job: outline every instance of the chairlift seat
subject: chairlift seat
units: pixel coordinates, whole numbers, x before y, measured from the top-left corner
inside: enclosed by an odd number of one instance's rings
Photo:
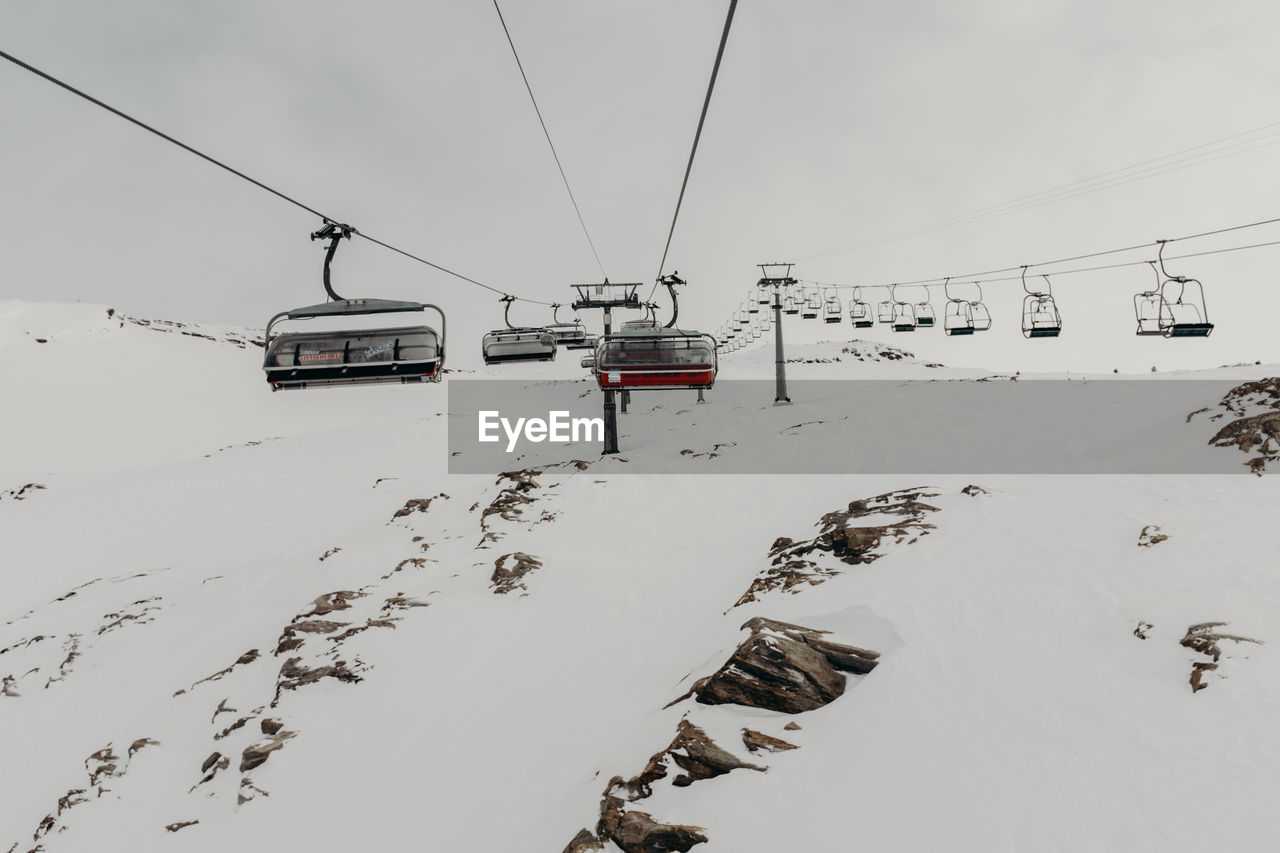
[[[495,330],[485,335],[482,340],[482,354],[486,365],[514,362],[551,361],[555,359],[557,346],[554,334],[546,328],[516,328]]]
[[[1179,338],[1180,337],[1208,337],[1214,328],[1214,324],[1205,322],[1203,323],[1176,323],[1167,328],[1167,337]]]
[[[425,325],[376,329],[282,333],[271,340],[264,358],[265,377],[275,390],[300,389],[312,386],[424,382],[438,380],[442,359],[440,340],[435,330]]]
[[[1027,337],[1032,338],[1036,338],[1059,337],[1061,330],[1061,325],[1045,326],[1033,327],[1027,330]]]
[[[603,390],[639,390],[710,389],[714,383],[717,371],[715,339],[704,333],[674,329],[662,328],[654,330],[627,330],[603,338],[597,349],[595,370],[599,387]]]

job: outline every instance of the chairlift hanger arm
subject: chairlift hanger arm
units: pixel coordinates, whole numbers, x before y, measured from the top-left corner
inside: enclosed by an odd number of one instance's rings
[[[330,240],[325,257],[323,271],[323,281],[325,290],[330,299],[336,302],[344,300],[332,289],[331,276],[331,264],[336,252],[337,247],[341,239],[350,237],[354,229],[349,225],[335,223],[326,219],[322,228],[310,235],[312,240],[321,239],[326,239]]]

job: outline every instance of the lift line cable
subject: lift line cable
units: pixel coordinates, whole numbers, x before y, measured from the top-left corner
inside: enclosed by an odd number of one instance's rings
[[[35,67],[0,49],[0,57],[161,138],[218,167],[327,222],[339,221],[196,149],[138,119]],[[353,228],[353,233],[375,244],[424,264],[446,274],[493,292],[506,295],[504,291],[483,283],[372,237]],[[521,300],[543,305],[551,304],[534,300]]]
[[[1274,139],[1280,132],[1272,129],[1280,126],[1277,122],[1212,141],[1053,188],[1017,197],[1011,200],[885,235],[845,249],[807,256],[811,258],[854,251],[906,238],[919,236],[1012,213],[1110,188],[1261,149],[1280,143],[1280,139]],[[1239,141],[1213,151],[1205,151],[1175,160],[1171,158],[1269,130],[1265,135]],[[1248,145],[1254,146],[1235,151],[1230,150]],[[1273,140],[1259,145],[1252,145],[1267,139]]]
[[[689,179],[692,167],[707,114],[736,8],[737,0],[730,0],[727,14],[704,101],[677,202],[655,282],[646,301],[651,301],[658,284],[662,277],[678,217]]]
[[[534,108],[573,207],[600,271],[605,280],[608,277],[587,227],[560,160],[537,102],[499,5],[498,0],[494,0],[494,5],[500,21]]]
[[[1280,138],[1251,147],[1235,151],[1220,150],[1217,156],[1194,155],[1181,160],[1155,166],[1097,184],[1059,193],[1036,201],[1013,203],[987,213],[966,215],[942,223],[901,232],[861,244],[853,249],[867,248],[904,239],[924,236],[953,228],[976,223],[1018,212],[1107,190],[1199,165],[1258,150],[1280,144]],[[1249,140],[1230,147],[1238,147],[1258,140]],[[1271,136],[1280,136],[1279,132]]]

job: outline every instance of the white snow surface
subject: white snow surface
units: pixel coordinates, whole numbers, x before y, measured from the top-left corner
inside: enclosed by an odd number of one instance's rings
[[[637,775],[686,716],[732,753],[762,766],[676,788],[669,777],[631,808],[706,831],[700,851],[1270,851],[1280,836],[1280,590],[1275,533],[1280,484],[1275,476],[1091,477],[706,476],[693,458],[688,476],[626,476],[617,458],[541,472],[520,517],[481,516],[512,480],[447,474],[445,387],[402,386],[270,393],[252,330],[133,323],[98,306],[0,302],[0,566],[0,757],[0,851],[244,851],[321,850],[560,851],[581,828],[594,828],[607,780]],[[727,661],[753,615],[829,631],[831,639],[881,652],[880,665],[823,708],[796,715],[672,700]],[[895,489],[929,486],[932,531],[862,566],[811,553],[834,577],[733,605],[766,568],[775,538],[810,539],[824,514]],[[692,435],[675,435],[655,415],[624,419],[624,458],[733,441],[738,424],[710,398]],[[976,377],[986,372],[846,358],[794,367],[798,378]],[[1191,664],[1209,659],[1179,644],[1190,625],[1211,621],[1258,643],[1222,641],[1219,666],[1193,694]],[[347,607],[305,618],[345,624],[297,634],[302,646],[274,655],[285,628],[339,590]],[[282,667],[295,656],[304,669],[341,663],[359,682],[327,677],[277,693]],[[491,588],[495,560],[520,551],[542,562],[505,596]],[[544,379],[582,375],[571,352],[552,364],[451,375]],[[293,733],[261,766],[239,772],[245,747],[264,740],[264,717]],[[769,347],[726,360],[724,377],[771,377]],[[740,738],[744,726],[793,742],[799,750],[748,754]],[[1265,364],[1193,374],[1242,380],[1280,374]],[[833,358],[847,343],[808,345],[792,357]],[[216,750],[230,762],[201,785],[202,765]],[[1155,524],[1169,539],[1139,548],[1139,532]],[[392,519],[409,500],[431,498],[428,508]]]

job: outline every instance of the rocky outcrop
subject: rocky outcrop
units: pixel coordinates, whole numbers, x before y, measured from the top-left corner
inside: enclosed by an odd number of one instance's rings
[[[1231,389],[1217,405],[1222,410],[1209,418],[1214,421],[1232,417],[1208,442],[1213,447],[1235,447],[1245,454],[1258,453],[1244,463],[1254,473],[1260,475],[1264,473],[1268,464],[1280,458],[1280,378],[1273,377],[1244,383]],[[1194,416],[1211,410],[1202,409],[1187,415],[1188,423]]]
[[[504,594],[517,590],[528,590],[524,580],[525,576],[537,569],[541,568],[543,564],[541,560],[522,552],[516,552],[500,556],[495,562],[495,567],[491,577],[491,585],[495,594]],[[512,561],[511,567],[506,566],[508,559]]]
[[[651,814],[640,811],[623,811],[617,798],[608,798],[613,800],[602,816],[598,831],[613,842],[626,853],[665,853],[671,851],[686,853],[694,846],[709,840],[702,833],[702,827],[666,824],[654,820]]]
[[[809,558],[813,555],[825,553],[847,565],[866,565],[886,555],[888,546],[903,543],[911,544],[935,528],[925,520],[939,508],[924,502],[924,498],[938,497],[939,493],[920,488],[895,491],[850,503],[847,509],[824,514],[818,523],[821,531],[811,539],[799,541],[786,537],[777,538],[770,550],[771,566],[755,579],[734,607],[760,600],[764,594],[777,590],[798,592],[802,585],[816,585],[839,573],[834,567],[821,565]],[[893,517],[893,521],[883,522],[883,516]]]
[[[704,704],[736,704],[789,713],[797,713],[821,707],[843,694],[846,682],[843,672],[866,674],[876,667],[879,653],[825,639],[827,633],[756,616],[741,627],[752,632],[717,672],[696,682],[689,692],[670,704],[675,704],[691,695]]]
[[[251,744],[243,750],[241,762],[239,768],[240,772],[244,773],[261,765],[267,761],[271,753],[281,748],[286,741],[295,737],[296,733],[281,729],[278,729],[275,734]]]
[[[748,751],[753,752],[764,750],[771,752],[777,752],[793,750],[798,748],[796,745],[760,732],[747,728],[742,728],[742,740]]]
[[[1169,540],[1169,535],[1162,533],[1160,525],[1146,525],[1139,534],[1138,547],[1150,547],[1164,541]]]
[[[1214,629],[1227,625],[1223,622],[1208,622],[1190,625],[1179,644],[1212,659],[1209,661],[1194,661],[1189,681],[1194,693],[1209,686],[1204,680],[1208,673],[1216,671],[1223,653],[1218,643],[1227,640],[1237,643],[1245,643],[1262,644],[1258,640],[1242,636],[1220,633]]]

